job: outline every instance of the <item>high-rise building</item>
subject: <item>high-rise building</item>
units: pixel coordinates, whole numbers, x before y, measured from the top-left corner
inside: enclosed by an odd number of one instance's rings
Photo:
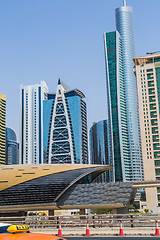
[[[0,164],[5,164],[5,137],[6,121],[6,96],[0,93]]]
[[[19,144],[17,143],[17,139],[16,134],[13,129],[9,128],[6,128],[6,157],[5,164],[8,165],[15,164],[19,164]]]
[[[92,164],[107,165],[111,165],[110,153],[110,149],[109,134],[108,135],[109,129],[108,122],[107,120],[103,120],[96,123],[93,123],[93,125],[90,129],[90,163]],[[102,174],[98,177],[100,182],[106,182],[114,180],[112,178],[113,174],[112,173],[113,169],[110,170]]]
[[[47,98],[48,88],[45,82],[41,80],[41,84],[40,84],[25,86],[22,85],[20,89],[20,134],[19,153],[20,151],[19,160],[20,164],[39,164],[43,163],[43,100]]]
[[[132,8],[126,5],[126,0],[124,0],[124,6],[116,9],[116,29],[119,33],[122,40],[122,53],[123,59],[124,81],[125,90],[126,106],[127,120],[128,134],[130,153],[130,160],[131,168],[130,181],[139,181],[143,180],[143,163],[142,158],[141,141],[140,130],[139,119],[138,100],[137,93],[136,80],[133,71],[133,57],[135,56],[134,39],[133,23]]]
[[[139,106],[140,124],[142,143],[143,162],[144,168],[144,177],[145,181],[151,181],[160,180],[160,53],[156,54],[149,54],[145,56],[139,57],[134,57],[134,65],[135,63],[134,71],[136,76],[137,82],[138,94]],[[146,199],[148,208],[153,207],[160,206],[160,188],[146,188]]]
[[[44,163],[79,163],[84,164],[88,163],[88,150],[87,129],[87,125],[86,104],[84,100],[84,94],[80,90],[76,89],[72,90],[62,81],[58,80],[57,90],[56,94],[48,94],[48,100],[43,101],[43,107],[44,111],[43,120],[44,127],[43,134],[44,158]]]
[[[113,179],[115,181],[131,181],[131,169],[130,154],[128,136],[127,120],[126,111],[126,104],[124,84],[123,62],[122,47],[122,40],[117,30],[113,32],[105,33],[104,36],[105,47],[106,65],[106,74],[107,96],[107,108],[108,112],[107,117],[109,124],[109,133],[108,131],[110,141],[109,141],[111,152],[111,162],[114,166]]]

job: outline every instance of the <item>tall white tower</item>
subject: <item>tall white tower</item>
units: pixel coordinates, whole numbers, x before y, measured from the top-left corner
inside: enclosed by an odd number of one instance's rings
[[[20,134],[19,153],[20,151],[19,162],[21,164],[39,164],[43,163],[43,100],[47,99],[48,88],[45,82],[41,80],[41,84],[32,85],[26,86],[21,85],[20,88]]]

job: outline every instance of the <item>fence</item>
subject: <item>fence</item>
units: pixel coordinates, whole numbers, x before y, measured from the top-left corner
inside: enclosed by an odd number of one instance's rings
[[[146,214],[127,214],[119,215],[105,214],[103,215],[87,215],[65,216],[37,216],[15,217],[0,217],[0,222],[14,224],[26,224],[30,225],[30,228],[50,228],[54,229],[58,228],[59,222],[61,222],[61,226],[65,228],[82,228],[86,227],[86,223],[88,220],[90,227],[91,228],[112,228],[119,227],[120,225],[120,221],[122,221],[125,228],[145,228],[151,227],[151,228],[155,227],[155,221],[158,220],[160,221],[160,215]]]

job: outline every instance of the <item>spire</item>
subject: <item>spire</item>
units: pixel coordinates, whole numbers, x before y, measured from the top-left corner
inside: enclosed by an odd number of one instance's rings
[[[69,91],[70,89],[59,77],[58,81],[58,85],[62,85],[65,90],[65,91]]]
[[[126,0],[123,0],[123,5],[126,6]]]

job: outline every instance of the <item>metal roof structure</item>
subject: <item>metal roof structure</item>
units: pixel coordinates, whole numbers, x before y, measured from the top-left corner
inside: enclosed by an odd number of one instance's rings
[[[42,164],[40,165],[16,165],[0,166],[0,211],[13,211],[17,210],[20,211],[52,209],[55,210],[76,208],[80,209],[87,208],[95,208],[110,207],[119,208],[124,207],[134,199],[135,190],[132,189],[132,183],[98,183],[94,182],[94,179],[104,172],[110,170],[113,166],[80,164]]]

